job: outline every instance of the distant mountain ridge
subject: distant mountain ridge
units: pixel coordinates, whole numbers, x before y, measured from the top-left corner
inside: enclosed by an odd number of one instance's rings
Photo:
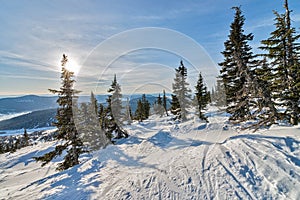
[[[4,114],[17,113],[32,111],[44,110],[58,107],[56,102],[58,97],[56,96],[47,96],[29,95],[25,95],[27,96],[15,97],[1,98],[0,101],[0,114]],[[141,98],[142,94],[135,94],[129,95],[125,94],[124,96],[123,94],[123,99],[124,103],[128,97],[130,99],[130,103],[133,109],[134,110],[135,110],[137,99]],[[156,99],[158,95],[159,94],[146,94],[146,96],[148,100],[152,105]],[[96,95],[96,97],[98,101],[98,103],[102,103],[104,104],[106,103],[107,95]],[[90,96],[86,95],[84,95],[79,97],[79,102],[89,102],[90,100]]]
[[[31,111],[43,110],[57,107],[57,102],[56,104],[57,97],[54,96],[48,97],[33,95],[27,95],[25,96],[4,98],[0,99],[0,114],[18,113],[22,112]]]

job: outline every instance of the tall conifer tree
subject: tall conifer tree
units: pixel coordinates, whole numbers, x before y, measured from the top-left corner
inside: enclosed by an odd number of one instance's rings
[[[58,133],[55,138],[62,141],[62,143],[56,146],[54,150],[39,157],[35,157],[35,161],[41,161],[43,166],[50,162],[54,158],[61,155],[66,150],[66,154],[64,158],[64,161],[58,164],[57,170],[64,170],[79,164],[79,157],[83,152],[83,144],[80,138],[74,122],[73,113],[72,107],[78,105],[73,105],[73,100],[79,92],[73,88],[74,81],[74,72],[67,70],[65,66],[68,61],[67,55],[63,54],[63,58],[61,62],[62,63],[61,80],[62,81],[60,90],[49,89],[49,91],[59,96],[57,102],[59,106],[56,117],[57,121],[53,124],[58,128]]]
[[[162,98],[163,102],[163,106],[167,116],[168,116],[167,103],[167,99],[166,94],[164,89],[163,92],[163,100]]]
[[[103,129],[105,128],[105,118],[106,114],[105,113],[106,110],[104,106],[102,105],[104,104],[100,104],[98,110],[98,117],[100,125],[100,128]]]
[[[90,103],[81,103],[81,105],[78,114],[79,112],[77,127],[81,135],[81,138],[87,150],[87,151],[91,151],[98,150],[98,149],[106,147],[110,142],[110,141],[105,132],[101,127],[101,123],[100,125],[99,120],[98,114],[95,109],[97,107],[97,99],[96,101],[95,96],[92,92],[91,94]]]
[[[116,76],[117,75],[115,75],[110,88],[109,87],[108,91],[110,94],[107,99],[107,103],[108,105],[105,111],[106,116],[105,119],[105,130],[108,137],[112,139],[115,138],[115,139],[126,138],[129,136],[127,132],[126,131],[122,129],[121,124],[122,126],[122,120],[123,116],[122,111],[122,99],[121,88],[117,81]]]
[[[243,27],[245,19],[241,11],[240,7],[232,7],[235,11],[235,15],[234,20],[231,24],[230,28],[231,28],[228,40],[224,42],[225,49],[222,53],[224,57],[224,61],[218,64],[222,67],[221,72],[221,77],[223,81],[226,95],[227,107],[227,112],[231,114],[230,120],[234,122],[238,122],[246,120],[251,118],[250,106],[249,103],[249,95],[252,91],[251,92],[253,73],[252,75],[252,70],[258,64],[247,41],[252,41],[253,37],[252,33],[245,35],[244,32]]]
[[[142,122],[144,120],[143,109],[143,105],[141,100],[139,99],[137,102],[137,108],[135,112],[135,119],[139,121],[140,122]]]
[[[164,112],[163,101],[161,95],[160,97],[160,93],[159,96],[158,96],[153,108],[154,108],[155,113],[161,116],[163,116]]]
[[[148,100],[147,99],[145,94],[143,94],[141,99],[138,100],[137,104],[137,108],[135,114],[135,118],[141,122],[142,121],[149,118],[150,112],[150,104]]]
[[[187,79],[187,69],[184,65],[182,59],[180,62],[180,66],[176,69],[175,70],[176,72],[173,85],[172,84],[173,89],[173,93],[175,94],[178,101],[180,105],[180,113],[181,111],[180,117],[183,121],[187,120],[187,115],[188,111],[186,110],[190,107],[191,101],[191,91],[188,87],[189,85],[186,79]]]
[[[207,88],[204,83],[203,78],[200,71],[199,75],[199,79],[198,77],[197,85],[195,87],[196,91],[195,95],[197,110],[197,112],[199,119],[204,120],[207,122],[208,122],[207,118],[204,114],[203,111],[206,107],[210,100],[209,95],[207,91]]]
[[[124,118],[124,122],[125,120],[126,122],[129,126],[132,122],[132,116],[133,118],[130,104],[130,102],[129,98],[127,98],[126,107]]]
[[[291,27],[290,11],[288,6],[288,2],[289,1],[285,0],[284,7],[286,11],[285,14],[280,14],[274,10],[275,17],[275,25],[276,29],[272,32],[269,38],[261,41],[262,45],[260,48],[268,53],[262,54],[268,58],[270,67],[272,72],[270,75],[265,75],[271,83],[270,87],[272,94],[272,99],[275,104],[277,108],[284,108],[279,110],[285,111],[279,113],[279,118],[287,120],[294,125],[298,124],[300,111],[299,105],[300,95],[300,61],[299,63],[300,58],[299,54],[300,46],[298,41],[300,37],[296,32],[295,28]]]
[[[123,114],[122,111],[123,107],[122,104],[122,100],[121,87],[119,83],[117,81],[116,75],[114,75],[114,79],[112,83],[110,88],[108,90],[109,93],[111,93],[110,97],[111,101],[111,110],[115,121],[120,124],[122,123]]]
[[[213,99],[215,102],[216,106],[222,107],[226,106],[227,101],[226,100],[226,95],[224,86],[223,81],[223,79],[219,78],[217,80],[217,85],[216,85],[213,97]]]

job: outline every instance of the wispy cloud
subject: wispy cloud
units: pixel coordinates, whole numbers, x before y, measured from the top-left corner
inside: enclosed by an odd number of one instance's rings
[[[22,55],[17,54],[3,51],[0,51],[0,56],[1,64],[4,65],[9,65],[13,67],[22,68],[23,68],[23,71],[26,67],[28,69],[32,69],[37,71],[56,72],[58,71],[58,68],[54,68],[53,65],[53,63],[48,63],[37,60],[31,58],[27,58]],[[1,68],[5,69],[3,68],[5,67],[0,67]]]
[[[260,21],[255,21],[254,23],[249,26],[247,24],[246,29],[250,32],[252,32],[257,30],[258,29],[269,27],[274,25],[274,16],[273,18],[263,19],[258,20]]]
[[[295,22],[300,22],[300,14],[294,14],[296,15],[292,15],[292,20]]]
[[[37,76],[27,75],[23,75],[7,74],[1,74],[0,76],[1,78],[14,79],[21,79],[36,80],[40,80],[53,81],[57,81],[57,79],[52,77],[47,77]]]

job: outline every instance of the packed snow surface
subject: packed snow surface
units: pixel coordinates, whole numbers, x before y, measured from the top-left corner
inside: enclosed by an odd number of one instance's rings
[[[35,145],[21,149],[14,153],[0,154],[0,199],[139,199],[300,199],[300,127],[274,126],[267,130],[260,130],[255,133],[249,131],[242,131],[226,123],[227,117],[220,112],[211,110],[208,114],[210,123],[206,124],[196,119],[192,119],[183,123],[176,123],[168,117],[153,116],[148,120],[141,123],[135,122],[126,128],[130,134],[130,138],[120,140],[117,145],[111,145],[104,149],[82,156],[80,164],[68,170],[60,172],[55,171],[56,164],[62,159],[60,157],[44,167],[40,167],[40,163],[35,163],[32,157],[41,155],[53,149],[56,142],[39,143]]]

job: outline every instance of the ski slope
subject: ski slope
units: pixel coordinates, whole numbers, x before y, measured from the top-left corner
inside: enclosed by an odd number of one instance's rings
[[[126,128],[131,136],[127,139],[120,140],[117,144],[81,157],[81,164],[63,172],[56,172],[55,167],[60,158],[41,168],[39,163],[35,163],[31,157],[41,155],[54,147],[55,142],[39,143],[34,146],[21,149],[14,153],[0,154],[0,199],[300,199],[300,127],[274,126],[267,130],[262,130],[255,133],[248,131],[240,131],[235,127],[228,125],[228,130],[223,130],[227,116],[210,108],[209,117],[210,123],[204,124],[195,118],[183,123],[176,123],[168,117],[151,116],[149,120],[140,123],[136,122]]]

